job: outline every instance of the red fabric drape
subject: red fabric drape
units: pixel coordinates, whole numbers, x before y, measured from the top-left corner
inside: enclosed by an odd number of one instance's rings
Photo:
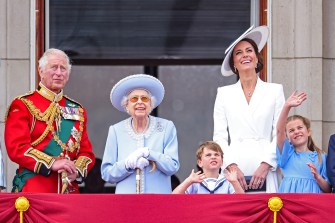
[[[23,196],[29,200],[30,208],[24,214],[24,222],[34,223],[39,222],[142,222],[150,223],[165,222],[214,222],[263,223],[269,223],[273,222],[273,213],[268,207],[268,202],[269,198],[276,196],[281,198],[283,202],[283,208],[277,213],[277,223],[284,223],[317,222],[328,223],[335,222],[335,214],[332,207],[335,203],[335,194],[254,194],[240,195],[242,194],[226,195],[152,195],[148,194],[140,195],[89,194],[81,194],[65,195],[34,193],[0,193],[0,222],[19,222],[19,215],[14,205],[17,198]]]

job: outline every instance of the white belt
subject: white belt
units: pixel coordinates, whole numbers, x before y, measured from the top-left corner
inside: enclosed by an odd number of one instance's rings
[[[240,137],[238,138],[232,139],[232,141],[236,141],[243,142],[245,140],[257,140],[255,141],[265,140],[270,141],[266,139],[261,137],[252,137],[248,138],[244,137],[245,138]]]

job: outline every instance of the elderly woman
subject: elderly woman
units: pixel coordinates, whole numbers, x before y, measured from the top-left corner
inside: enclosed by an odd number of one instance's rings
[[[235,74],[239,76],[238,82],[231,85],[218,88],[214,109],[214,134],[213,139],[220,145],[224,152],[224,163],[228,169],[236,169],[238,174],[238,179],[241,185],[247,192],[254,190],[266,192],[276,192],[278,188],[276,169],[277,165],[276,158],[276,124],[285,100],[282,85],[278,84],[264,82],[258,77],[257,73],[261,71],[263,67],[263,62],[260,52],[267,41],[269,32],[268,27],[264,26],[254,28],[252,27],[243,34],[227,49],[225,58],[222,66],[221,71],[224,76],[229,76]]]
[[[141,74],[136,74],[127,77],[119,81],[113,88],[111,92],[111,101],[114,107],[120,111],[129,113],[130,117],[114,125],[110,126],[104,154],[101,168],[102,174],[102,178],[107,182],[112,183],[116,183],[116,189],[115,193],[172,193],[170,176],[177,172],[180,166],[178,156],[178,146],[176,129],[172,121],[156,117],[150,116],[150,112],[162,102],[165,92],[164,87],[159,80],[149,75]],[[136,184],[137,180],[140,180],[140,184]],[[136,177],[136,172],[139,173]]]

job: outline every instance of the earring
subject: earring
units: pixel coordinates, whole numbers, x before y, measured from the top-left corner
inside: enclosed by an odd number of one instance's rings
[[[234,65],[235,73],[237,72],[237,69]]]
[[[255,68],[257,69],[258,65],[258,63],[257,61]]]

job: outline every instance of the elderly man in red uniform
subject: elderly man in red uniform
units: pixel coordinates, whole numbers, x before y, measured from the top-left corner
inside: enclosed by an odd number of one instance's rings
[[[11,104],[6,115],[5,128],[5,142],[8,155],[12,161],[20,165],[13,180],[13,192],[34,192],[57,193],[78,193],[78,184],[86,177],[89,170],[93,167],[95,158],[86,130],[87,117],[84,108],[77,102],[64,95],[63,90],[69,78],[71,66],[68,56],[63,51],[56,49],[48,49],[44,54],[39,61],[39,73],[41,80],[38,89],[25,95],[17,97]]]

